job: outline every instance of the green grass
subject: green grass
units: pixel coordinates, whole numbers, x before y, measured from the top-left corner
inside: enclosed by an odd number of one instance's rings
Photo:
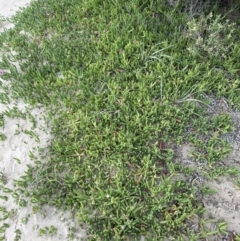
[[[199,190],[179,175],[183,173],[187,176],[195,171],[179,165],[174,161],[175,153],[171,146],[188,142],[196,147],[192,157],[195,162],[205,161],[207,165],[200,170],[203,177],[212,178],[223,174],[226,170],[217,164],[231,152],[231,146],[220,137],[232,130],[232,122],[230,117],[225,114],[210,117],[207,112],[209,101],[201,94],[224,96],[232,107],[240,108],[239,62],[240,46],[235,36],[239,35],[239,28],[232,33],[232,49],[225,57],[216,58],[203,49],[198,48],[192,53],[188,48],[195,48],[195,40],[184,34],[187,29],[187,15],[159,1],[103,1],[93,0],[89,1],[65,0],[57,1],[47,0],[32,2],[30,7],[13,17],[15,28],[0,34],[0,45],[3,56],[0,69],[4,71],[3,78],[11,81],[13,98],[22,98],[28,103],[35,105],[41,104],[48,107],[54,138],[51,144],[48,162],[44,164],[36,160],[36,166],[31,166],[23,177],[16,182],[19,188],[15,193],[16,201],[22,192],[37,211],[44,203],[73,211],[79,220],[88,226],[88,240],[139,240],[141,235],[148,240],[163,240],[167,238],[177,240],[199,240],[212,234],[207,231],[203,217],[204,209],[202,203],[197,194]],[[198,233],[193,231],[190,224],[196,216],[200,217]],[[8,60],[20,61],[21,74]],[[3,115],[20,115],[20,112],[10,109]],[[225,77],[225,72],[235,75],[232,80]],[[216,67],[225,71],[216,73]],[[35,138],[34,132],[27,133]],[[225,29],[221,34],[229,34]],[[223,42],[221,52],[226,47]],[[220,228],[215,233],[221,235]],[[4,95],[0,100],[6,102]],[[15,56],[9,53],[14,50]],[[186,135],[189,129],[193,131]],[[26,204],[22,198],[22,205]]]

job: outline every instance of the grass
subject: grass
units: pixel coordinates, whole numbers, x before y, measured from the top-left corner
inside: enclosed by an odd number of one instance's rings
[[[203,216],[204,210],[197,188],[179,174],[190,175],[195,171],[175,163],[175,152],[172,146],[190,142],[196,149],[192,154],[192,160],[197,163],[206,163],[200,170],[203,177],[214,178],[225,173],[227,168],[219,167],[218,163],[231,152],[231,146],[221,137],[232,130],[232,119],[226,114],[211,116],[207,113],[209,102],[205,96],[214,95],[218,97],[224,96],[232,107],[239,109],[240,99],[239,76],[240,65],[239,61],[240,47],[236,37],[239,33],[239,28],[231,29],[231,51],[226,50],[227,43],[222,41],[218,59],[207,50],[211,47],[211,28],[207,32],[208,36],[200,40],[203,47],[197,45],[194,37],[194,25],[189,31],[187,15],[161,1],[106,1],[93,0],[89,1],[66,0],[56,1],[32,1],[29,8],[13,17],[15,28],[6,31],[0,35],[0,44],[3,57],[0,68],[3,72],[2,78],[11,81],[11,92],[14,99],[22,98],[31,105],[44,105],[48,110],[54,138],[50,146],[48,161],[43,163],[35,159],[36,165],[31,166],[23,177],[15,182],[19,188],[13,191],[17,201],[22,207],[29,201],[37,212],[44,204],[53,205],[65,210],[71,210],[78,218],[79,224],[84,223],[88,228],[88,240],[139,240],[142,235],[148,240],[200,240],[214,234],[220,235],[226,231],[221,222],[218,229],[212,233],[207,230]],[[4,116],[27,116],[18,110],[10,109],[1,115],[1,122],[4,126]],[[227,28],[216,29],[214,25],[214,37],[225,36],[229,33]],[[221,19],[213,12],[213,24],[225,24],[225,19]],[[191,224],[195,217],[199,217],[197,232],[192,230]],[[53,227],[40,230],[40,235],[57,230]],[[19,61],[21,73],[20,73],[11,61]],[[8,101],[7,95],[3,93],[0,99],[4,104]],[[33,130],[26,133],[38,140]],[[226,73],[235,76],[230,79],[225,77]],[[24,192],[25,198],[19,199]],[[222,70],[216,72],[216,67]]]

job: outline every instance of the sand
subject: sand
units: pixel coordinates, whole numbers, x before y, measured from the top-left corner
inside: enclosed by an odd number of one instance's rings
[[[14,180],[19,179],[27,169],[27,164],[33,165],[33,161],[29,155],[31,151],[38,159],[38,147],[47,150],[49,141],[53,138],[51,135],[51,129],[49,125],[45,120],[46,112],[43,108],[33,108],[24,103],[22,100],[16,101],[10,98],[10,103],[6,104],[0,103],[0,114],[15,107],[22,112],[26,114],[27,118],[10,118],[4,115],[4,126],[0,127],[0,133],[6,137],[5,141],[0,141],[0,181],[4,181],[4,186],[12,190],[16,187]],[[19,240],[25,241],[70,240],[71,232],[71,228],[77,228],[76,223],[69,213],[58,211],[51,207],[44,207],[40,213],[34,213],[31,204],[21,208],[14,200],[11,193],[4,193],[1,187],[0,192],[0,196],[6,196],[8,200],[0,199],[0,207],[4,207],[7,211],[11,213],[10,217],[0,222],[1,227],[4,223],[9,225],[4,234],[0,234],[0,237],[6,236],[3,240],[10,241],[15,241],[18,232],[21,238]],[[30,0],[0,0],[0,16],[9,17],[13,16],[20,8],[29,6]],[[56,228],[56,233],[52,235],[48,233],[40,235],[41,229],[49,228],[52,226]],[[81,237],[84,237],[84,230],[77,229],[74,233],[75,237],[71,240],[81,240]],[[0,32],[4,31],[4,29],[13,27],[13,23],[4,22],[0,24]],[[26,134],[26,130],[28,131],[33,130],[40,138],[33,138],[28,134]],[[36,121],[36,127],[32,129],[32,124],[28,115],[32,115]],[[3,86],[12,87],[9,81],[3,81],[0,77]],[[4,217],[4,212],[0,212],[0,218]],[[5,92],[0,88],[0,93]],[[8,90],[7,96],[11,96]]]

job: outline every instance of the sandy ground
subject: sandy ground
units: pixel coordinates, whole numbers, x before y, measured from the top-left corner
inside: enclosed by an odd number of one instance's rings
[[[187,143],[186,143],[178,148],[178,156],[177,161],[186,166],[194,167],[196,174],[195,178],[204,185],[205,185],[217,192],[212,195],[208,196],[203,199],[203,205],[207,210],[206,215],[206,219],[214,219],[218,221],[225,221],[227,224],[228,237],[223,238],[223,237],[216,236],[208,240],[217,240],[233,241],[235,234],[240,234],[240,188],[236,184],[237,180],[238,179],[230,176],[228,177],[221,177],[214,181],[207,179],[198,175],[198,171],[201,164],[194,162],[191,158],[191,152],[193,149],[193,147]],[[223,98],[219,100],[212,98],[211,108],[208,110],[210,115],[215,115],[223,113],[228,113],[232,118],[234,124],[233,131],[222,137],[225,139],[231,144],[232,148],[231,154],[227,156],[224,160],[220,161],[219,164],[230,168],[234,166],[240,170],[240,112],[235,111],[229,108],[227,103],[225,99]],[[217,230],[216,223],[213,222],[209,228],[213,231]]]
[[[0,181],[4,183],[4,187],[14,190],[15,185],[14,181],[21,177],[27,169],[27,164],[32,164],[33,162],[29,155],[30,151],[38,158],[38,148],[47,149],[48,143],[52,137],[50,134],[50,128],[45,121],[46,112],[45,112],[43,108],[31,108],[20,100],[17,102],[11,99],[11,103],[6,105],[0,103],[0,114],[13,108],[16,108],[27,115],[27,119],[21,118],[10,118],[4,115],[4,125],[0,127],[0,133],[6,136],[6,140],[0,142]],[[45,241],[49,240],[53,241],[60,240],[70,240],[71,230],[75,227],[74,221],[69,213],[63,213],[56,210],[54,208],[46,207],[40,213],[34,214],[31,206],[20,208],[15,202],[11,194],[4,192],[2,188],[0,190],[0,196],[8,197],[8,201],[0,198],[0,207],[6,208],[6,211],[11,213],[10,217],[5,220],[0,221],[0,227],[5,224],[9,225],[4,234],[0,234],[0,238],[5,235],[4,239],[0,239],[0,240],[13,241],[17,240],[18,232],[21,237],[19,240],[24,241]],[[21,7],[27,7],[31,0],[0,0],[0,16],[10,17],[16,13]],[[32,124],[28,118],[31,114],[37,122],[33,131],[41,138],[32,138],[25,132],[31,130]],[[40,230],[49,227],[54,226],[57,230],[56,234],[51,236],[50,234],[40,236]],[[78,229],[74,232],[75,236],[72,240],[81,240],[81,237],[84,237],[84,231]],[[13,24],[5,22],[0,24],[0,32],[4,31],[4,28],[8,28],[13,27]],[[3,86],[10,86],[10,82],[4,81],[0,77],[0,80],[3,84]],[[4,216],[4,212],[0,210],[0,220]],[[1,88],[0,92],[4,92]]]
[[[46,113],[43,108],[31,108],[21,101],[16,102],[12,100],[9,105],[0,104],[0,114],[9,109],[16,107],[22,112],[35,117],[37,124],[34,131],[40,138],[40,140],[32,138],[23,131],[31,130],[32,124],[29,118],[8,118],[5,114],[4,119],[4,126],[0,128],[0,132],[6,136],[6,140],[0,142],[0,181],[4,182],[6,188],[14,189],[14,180],[23,175],[27,168],[27,164],[33,163],[28,153],[33,152],[37,157],[39,148],[47,149],[48,143],[53,137],[50,134],[50,128],[43,117]],[[14,201],[10,194],[4,192],[1,188],[0,196],[8,196],[8,201],[0,199],[0,207],[5,207],[8,212],[11,212],[11,216],[6,220],[0,222],[0,227],[6,222],[9,226],[5,232],[5,241],[16,241],[16,230],[20,230],[21,236],[21,240],[26,241],[69,240],[69,236],[71,232],[71,228],[74,228],[74,221],[69,213],[62,213],[52,208],[47,207],[40,213],[34,214],[31,206],[20,208]],[[216,194],[204,199],[204,206],[208,209],[207,217],[226,221],[230,232],[235,232],[240,233],[240,191],[234,183],[236,180],[229,178],[223,178],[216,181],[208,181],[208,185],[216,190]],[[235,131],[227,137],[233,146],[233,153],[222,163],[229,166],[234,165],[240,168],[240,156],[239,152],[240,144],[240,113],[231,111],[222,103],[218,102],[215,108],[219,111],[222,107],[224,112],[230,113],[235,123]],[[9,17],[18,11],[20,7],[27,7],[31,0],[0,0],[0,16]],[[178,160],[185,165],[192,163],[189,155],[192,147],[187,144],[180,146],[180,155]],[[52,225],[57,229],[57,233],[51,237],[51,234],[40,236],[39,231],[44,228]],[[84,235],[84,230],[77,230],[75,233],[76,237],[70,240],[80,240]],[[0,23],[0,32],[6,28],[13,27],[11,23]],[[10,84],[4,81],[0,79],[5,86]],[[212,240],[222,240],[219,236]],[[28,223],[23,224],[27,217]],[[2,211],[0,216],[1,218],[3,214]],[[228,240],[234,240],[229,238]]]

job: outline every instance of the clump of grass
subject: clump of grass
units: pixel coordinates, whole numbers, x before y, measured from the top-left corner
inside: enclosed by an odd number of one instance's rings
[[[235,29],[235,23],[231,22],[227,19],[223,22],[221,18],[223,18],[220,14],[213,18],[212,12],[206,16],[202,14],[199,19],[193,19],[187,23],[188,27],[187,33],[187,37],[195,40],[193,47],[189,47],[189,51],[194,52],[205,51],[210,55],[217,58],[226,58],[229,51],[233,50],[235,43],[231,41],[234,39],[236,30]]]
[[[197,134],[190,137],[184,136],[188,127],[193,126],[198,132],[216,130],[220,133],[230,131],[230,121],[220,116],[207,122],[206,101],[200,96],[204,92],[227,96],[232,104],[237,104],[239,97],[238,78],[229,82],[221,72],[217,76],[213,68],[216,63],[207,55],[191,55],[188,51],[188,40],[180,31],[179,25],[186,23],[187,19],[177,12],[170,21],[169,17],[174,10],[162,2],[133,0],[129,4],[122,0],[114,4],[110,1],[72,1],[62,0],[58,2],[48,0],[32,2],[30,8],[14,16],[15,28],[7,31],[0,35],[0,46],[5,53],[0,65],[0,69],[9,69],[10,73],[4,72],[3,78],[12,80],[12,91],[15,98],[23,98],[30,104],[43,104],[49,108],[49,116],[52,121],[53,140],[50,147],[49,159],[47,163],[36,162],[17,183],[21,194],[26,193],[29,200],[34,206],[34,212],[47,203],[76,213],[80,223],[88,224],[88,240],[138,240],[142,235],[148,240],[163,240],[167,238],[174,238],[180,240],[187,236],[194,240],[207,236],[207,231],[201,228],[193,233],[190,223],[195,216],[201,217],[203,207],[197,196],[197,190],[185,180],[177,177],[181,170],[174,163],[174,151],[171,147],[172,143],[179,145],[185,141],[190,141],[200,148],[204,148],[208,156],[208,164],[212,165],[225,156],[229,150],[228,144],[213,137],[206,146]],[[218,61],[230,73],[239,67],[236,58],[239,47],[239,43],[233,43],[236,51]],[[21,73],[9,62],[14,57],[9,53],[15,50],[14,60],[20,62]],[[202,62],[203,58],[210,58],[209,63]],[[198,157],[195,152],[196,162]]]

